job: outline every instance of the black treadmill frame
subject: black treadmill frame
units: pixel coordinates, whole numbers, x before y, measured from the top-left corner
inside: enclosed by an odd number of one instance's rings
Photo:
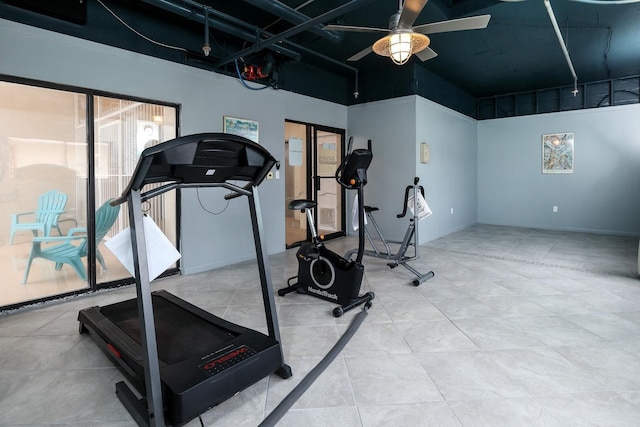
[[[151,292],[143,220],[142,203],[165,192],[182,188],[221,187],[233,191],[224,197],[228,200],[245,195],[248,199],[264,307],[269,336],[281,343],[266,245],[262,238],[264,229],[257,188],[277,161],[263,147],[245,138],[229,134],[213,133],[204,133],[181,137],[146,149],[142,153],[128,187],[120,198],[113,201],[113,206],[127,201],[131,234],[138,309],[143,355],[145,393],[139,400],[128,385],[123,382],[116,384],[117,396],[139,425],[165,426],[161,379]],[[245,156],[246,168],[229,166],[222,157],[220,164],[203,165],[203,160],[195,156],[199,143],[214,141],[240,146]],[[291,376],[291,368],[284,363],[284,356],[279,346],[280,358],[283,362],[276,373],[285,379]],[[142,189],[147,183],[167,182],[166,184],[143,193]],[[226,180],[238,180],[247,182],[243,188]]]

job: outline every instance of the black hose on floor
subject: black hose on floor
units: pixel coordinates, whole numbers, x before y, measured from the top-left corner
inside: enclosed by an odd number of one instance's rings
[[[258,427],[273,427],[286,413],[331,363],[343,349],[361,325],[368,313],[368,308],[366,307],[356,315],[345,332],[331,349],[324,357],[301,381],[280,403],[262,422]]]

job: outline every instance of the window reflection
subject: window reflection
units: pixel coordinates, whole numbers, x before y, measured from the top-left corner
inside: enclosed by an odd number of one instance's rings
[[[82,270],[88,272],[86,250],[79,250],[78,261],[63,259],[46,251],[64,244],[76,247],[86,244],[87,227],[91,220],[87,216],[87,195],[90,189],[87,136],[87,94],[9,82],[0,82],[0,268],[3,273],[3,291],[0,295],[0,307],[53,296],[87,288],[92,281],[81,277]],[[106,97],[94,97],[95,144],[94,148],[95,206],[97,210],[107,199],[120,195],[128,182],[141,151],[146,147],[175,137],[177,110],[173,107]],[[106,269],[97,261],[96,282],[101,283],[128,278],[129,274],[104,245],[104,241],[128,226],[126,209],[122,209],[114,226],[99,244]],[[149,213],[175,244],[176,240],[175,196],[168,195],[149,206]],[[61,199],[53,196],[63,194],[64,202],[59,206]],[[67,245],[68,253],[74,252],[73,247]],[[63,238],[71,233],[74,239]]]

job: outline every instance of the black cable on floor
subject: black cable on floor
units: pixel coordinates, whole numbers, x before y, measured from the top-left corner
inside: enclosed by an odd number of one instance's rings
[[[343,349],[361,325],[368,313],[368,308],[365,306],[362,311],[353,318],[348,328],[345,332],[331,349],[324,357],[301,381],[280,403],[262,422],[258,427],[273,427],[286,413],[319,376],[331,363]]]

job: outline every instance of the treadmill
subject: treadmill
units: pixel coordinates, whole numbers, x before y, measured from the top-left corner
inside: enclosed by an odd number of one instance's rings
[[[122,371],[136,391],[123,381],[116,384],[116,394],[140,426],[182,425],[263,378],[273,373],[283,378],[292,377],[291,369],[284,362],[269,265],[263,234],[263,227],[257,187],[265,178],[276,161],[263,147],[243,137],[220,133],[202,133],[177,138],[146,149],[142,153],[129,184],[121,197],[112,201],[113,206],[127,201],[129,215],[137,298],[101,307],[97,306],[84,309],[79,312],[80,333],[87,333]],[[222,187],[232,191],[224,197],[230,199],[246,196],[248,200],[267,326],[268,335],[228,322],[189,303],[164,290],[151,292],[141,203],[171,190],[201,187]],[[146,184],[155,184],[153,188],[143,191]]]

